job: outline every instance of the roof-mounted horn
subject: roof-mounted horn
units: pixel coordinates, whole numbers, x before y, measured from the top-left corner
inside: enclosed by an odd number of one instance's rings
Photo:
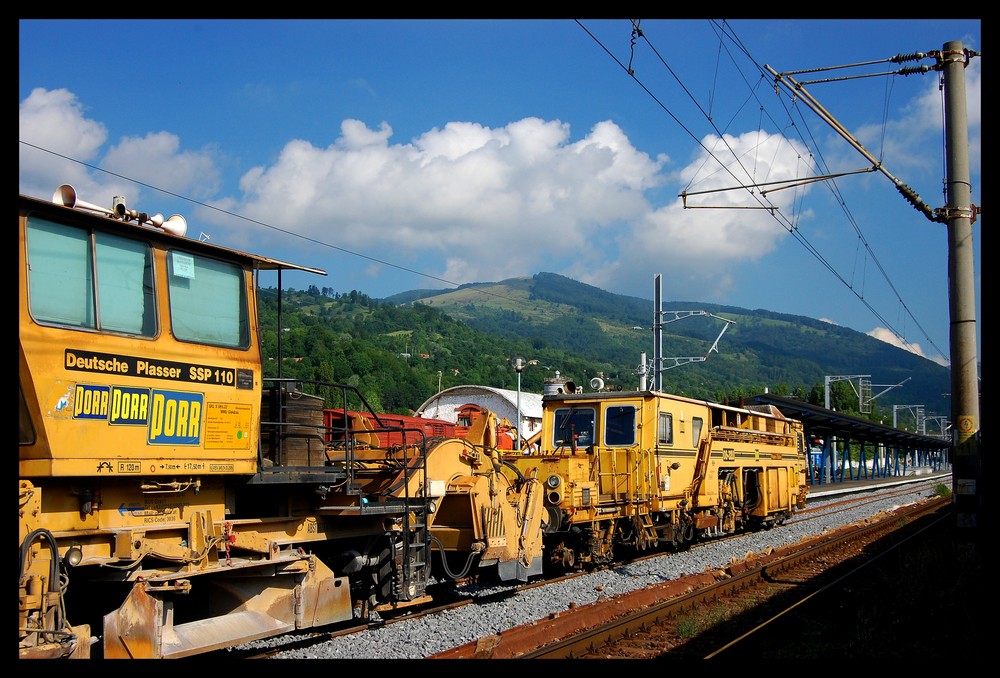
[[[124,216],[124,204],[116,204],[116,209],[109,209],[80,200],[74,187],[69,184],[62,184],[55,191],[52,198],[53,203],[71,208],[79,208],[102,212],[106,214],[118,217]]]
[[[187,223],[183,216],[175,214],[165,220],[162,214],[155,214],[151,216],[134,210],[128,210],[125,203],[124,197],[114,197],[114,209],[105,208],[80,200],[74,187],[69,184],[61,184],[53,194],[52,203],[72,208],[79,208],[101,212],[114,217],[125,220],[133,219],[142,224],[149,224],[171,234],[182,237],[186,235]]]

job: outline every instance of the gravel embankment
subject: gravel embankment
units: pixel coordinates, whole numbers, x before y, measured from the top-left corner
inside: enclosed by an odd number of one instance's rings
[[[466,606],[439,614],[391,624],[361,633],[337,638],[305,650],[287,650],[275,656],[280,659],[406,659],[421,658],[546,617],[553,612],[565,611],[573,604],[580,606],[595,602],[600,597],[613,597],[684,575],[723,567],[735,557],[741,558],[749,552],[761,553],[770,547],[780,547],[871,516],[932,497],[935,485],[919,483],[911,493],[869,503],[856,509],[803,520],[794,518],[773,530],[750,533],[736,539],[714,544],[709,542],[685,552],[667,553],[661,557],[594,573],[568,581],[524,591],[502,601]],[[258,641],[241,647],[259,648],[280,647],[283,641],[278,638]],[[809,501],[809,508],[817,508],[830,500],[819,498]]]

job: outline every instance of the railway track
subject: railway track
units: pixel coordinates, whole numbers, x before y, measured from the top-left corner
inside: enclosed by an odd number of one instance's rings
[[[295,634],[294,638],[275,647],[266,649],[244,648],[226,649],[207,654],[213,656],[241,659],[266,659],[278,657],[281,653],[299,649],[306,649],[335,639],[339,637],[361,633],[371,629],[393,624],[407,622],[426,616],[443,613],[449,610],[470,605],[480,604],[514,596],[519,592],[559,582],[586,574],[581,572],[556,576],[512,587],[483,596],[456,599],[449,589],[444,586],[434,602],[415,607],[393,614],[389,613],[375,621],[367,623],[338,625],[334,628],[328,628],[305,634]]]
[[[631,600],[614,601],[513,630],[502,637],[485,639],[437,655],[433,658],[578,658],[582,659],[715,658],[780,646],[781,642],[759,642],[757,636],[769,633],[783,639],[792,634],[772,631],[769,625],[829,589],[864,576],[862,570],[877,559],[877,554],[892,548],[922,531],[950,518],[949,500],[938,498],[894,512],[864,526],[848,526],[831,535],[801,543],[756,561],[750,560],[728,569],[728,577],[708,582],[684,594],[668,587],[638,592]],[[558,637],[556,642],[538,646],[539,639]],[[574,633],[567,633],[571,626],[584,627]]]
[[[520,592],[578,576],[571,574],[485,594],[455,599],[454,595],[440,597],[430,605],[386,615],[369,624],[356,623],[318,629],[306,634],[294,634],[266,649],[249,647],[224,650],[218,653],[228,658],[279,658],[299,650],[307,650],[326,643],[336,643],[337,638],[414,620],[453,608],[487,603],[516,595]],[[565,637],[608,620],[603,618],[587,618],[587,609],[593,605],[582,605],[551,615],[545,619],[503,632],[503,643],[495,637],[482,638],[474,643],[426,656],[430,658],[460,658],[466,656],[520,656],[526,651],[536,649],[538,637]],[[739,573],[765,561],[772,562],[780,553],[774,552],[730,565],[725,571],[708,572],[676,578],[653,589],[648,588],[609,600],[603,605],[600,615],[621,617],[629,607],[648,606],[665,598],[677,598],[719,583],[719,577],[734,578]],[[869,495],[861,494],[834,500],[827,500],[798,512],[791,522],[810,521],[825,513],[835,512],[874,501]],[[913,491],[911,489],[883,489],[878,492],[881,499]],[[632,562],[670,555],[662,552],[640,554]],[[705,543],[721,543],[726,539],[715,539]],[[546,630],[546,624],[556,630]]]

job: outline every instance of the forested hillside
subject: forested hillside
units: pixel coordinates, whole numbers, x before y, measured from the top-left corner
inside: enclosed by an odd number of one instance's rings
[[[357,387],[375,410],[404,414],[416,408],[440,389],[462,384],[476,384],[513,389],[516,377],[509,360],[515,355],[529,356],[565,374],[594,374],[603,366],[559,351],[534,352],[523,342],[491,336],[424,305],[407,307],[372,299],[356,291],[344,294],[314,288],[309,291],[284,291],[282,298],[282,377],[347,383]],[[260,298],[267,377],[278,376],[277,291],[268,289]],[[552,371],[530,368],[522,374],[522,389],[541,393],[544,378]]]
[[[306,291],[285,291],[282,298],[283,377],[352,383],[376,408],[401,414],[416,408],[440,389],[467,383],[514,389],[516,377],[509,360],[516,354],[534,362],[522,373],[522,390],[538,393],[556,370],[581,385],[598,375],[611,387],[636,388],[642,353],[649,362],[654,357],[652,301],[612,294],[555,274],[541,273],[532,277],[466,285],[448,291],[413,291],[378,301],[356,291],[341,293],[313,287]],[[823,405],[825,376],[869,375],[871,413],[863,415],[892,424],[893,405],[923,405],[927,417],[948,412],[949,373],[947,368],[855,331],[810,318],[718,305],[664,301],[662,348],[664,390],[699,398],[734,401],[766,390]],[[265,347],[269,358],[277,357],[277,297],[273,289],[261,299]],[[857,379],[832,382],[832,406],[840,411],[860,413]],[[277,376],[277,363],[271,359],[268,376]]]

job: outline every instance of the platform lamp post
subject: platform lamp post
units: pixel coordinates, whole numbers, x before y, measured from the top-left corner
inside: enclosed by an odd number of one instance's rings
[[[527,363],[523,357],[517,356],[511,359],[511,365],[517,374],[516,422],[515,427],[515,449],[519,451],[521,448],[521,407],[520,403],[521,387],[521,374],[527,365]]]

